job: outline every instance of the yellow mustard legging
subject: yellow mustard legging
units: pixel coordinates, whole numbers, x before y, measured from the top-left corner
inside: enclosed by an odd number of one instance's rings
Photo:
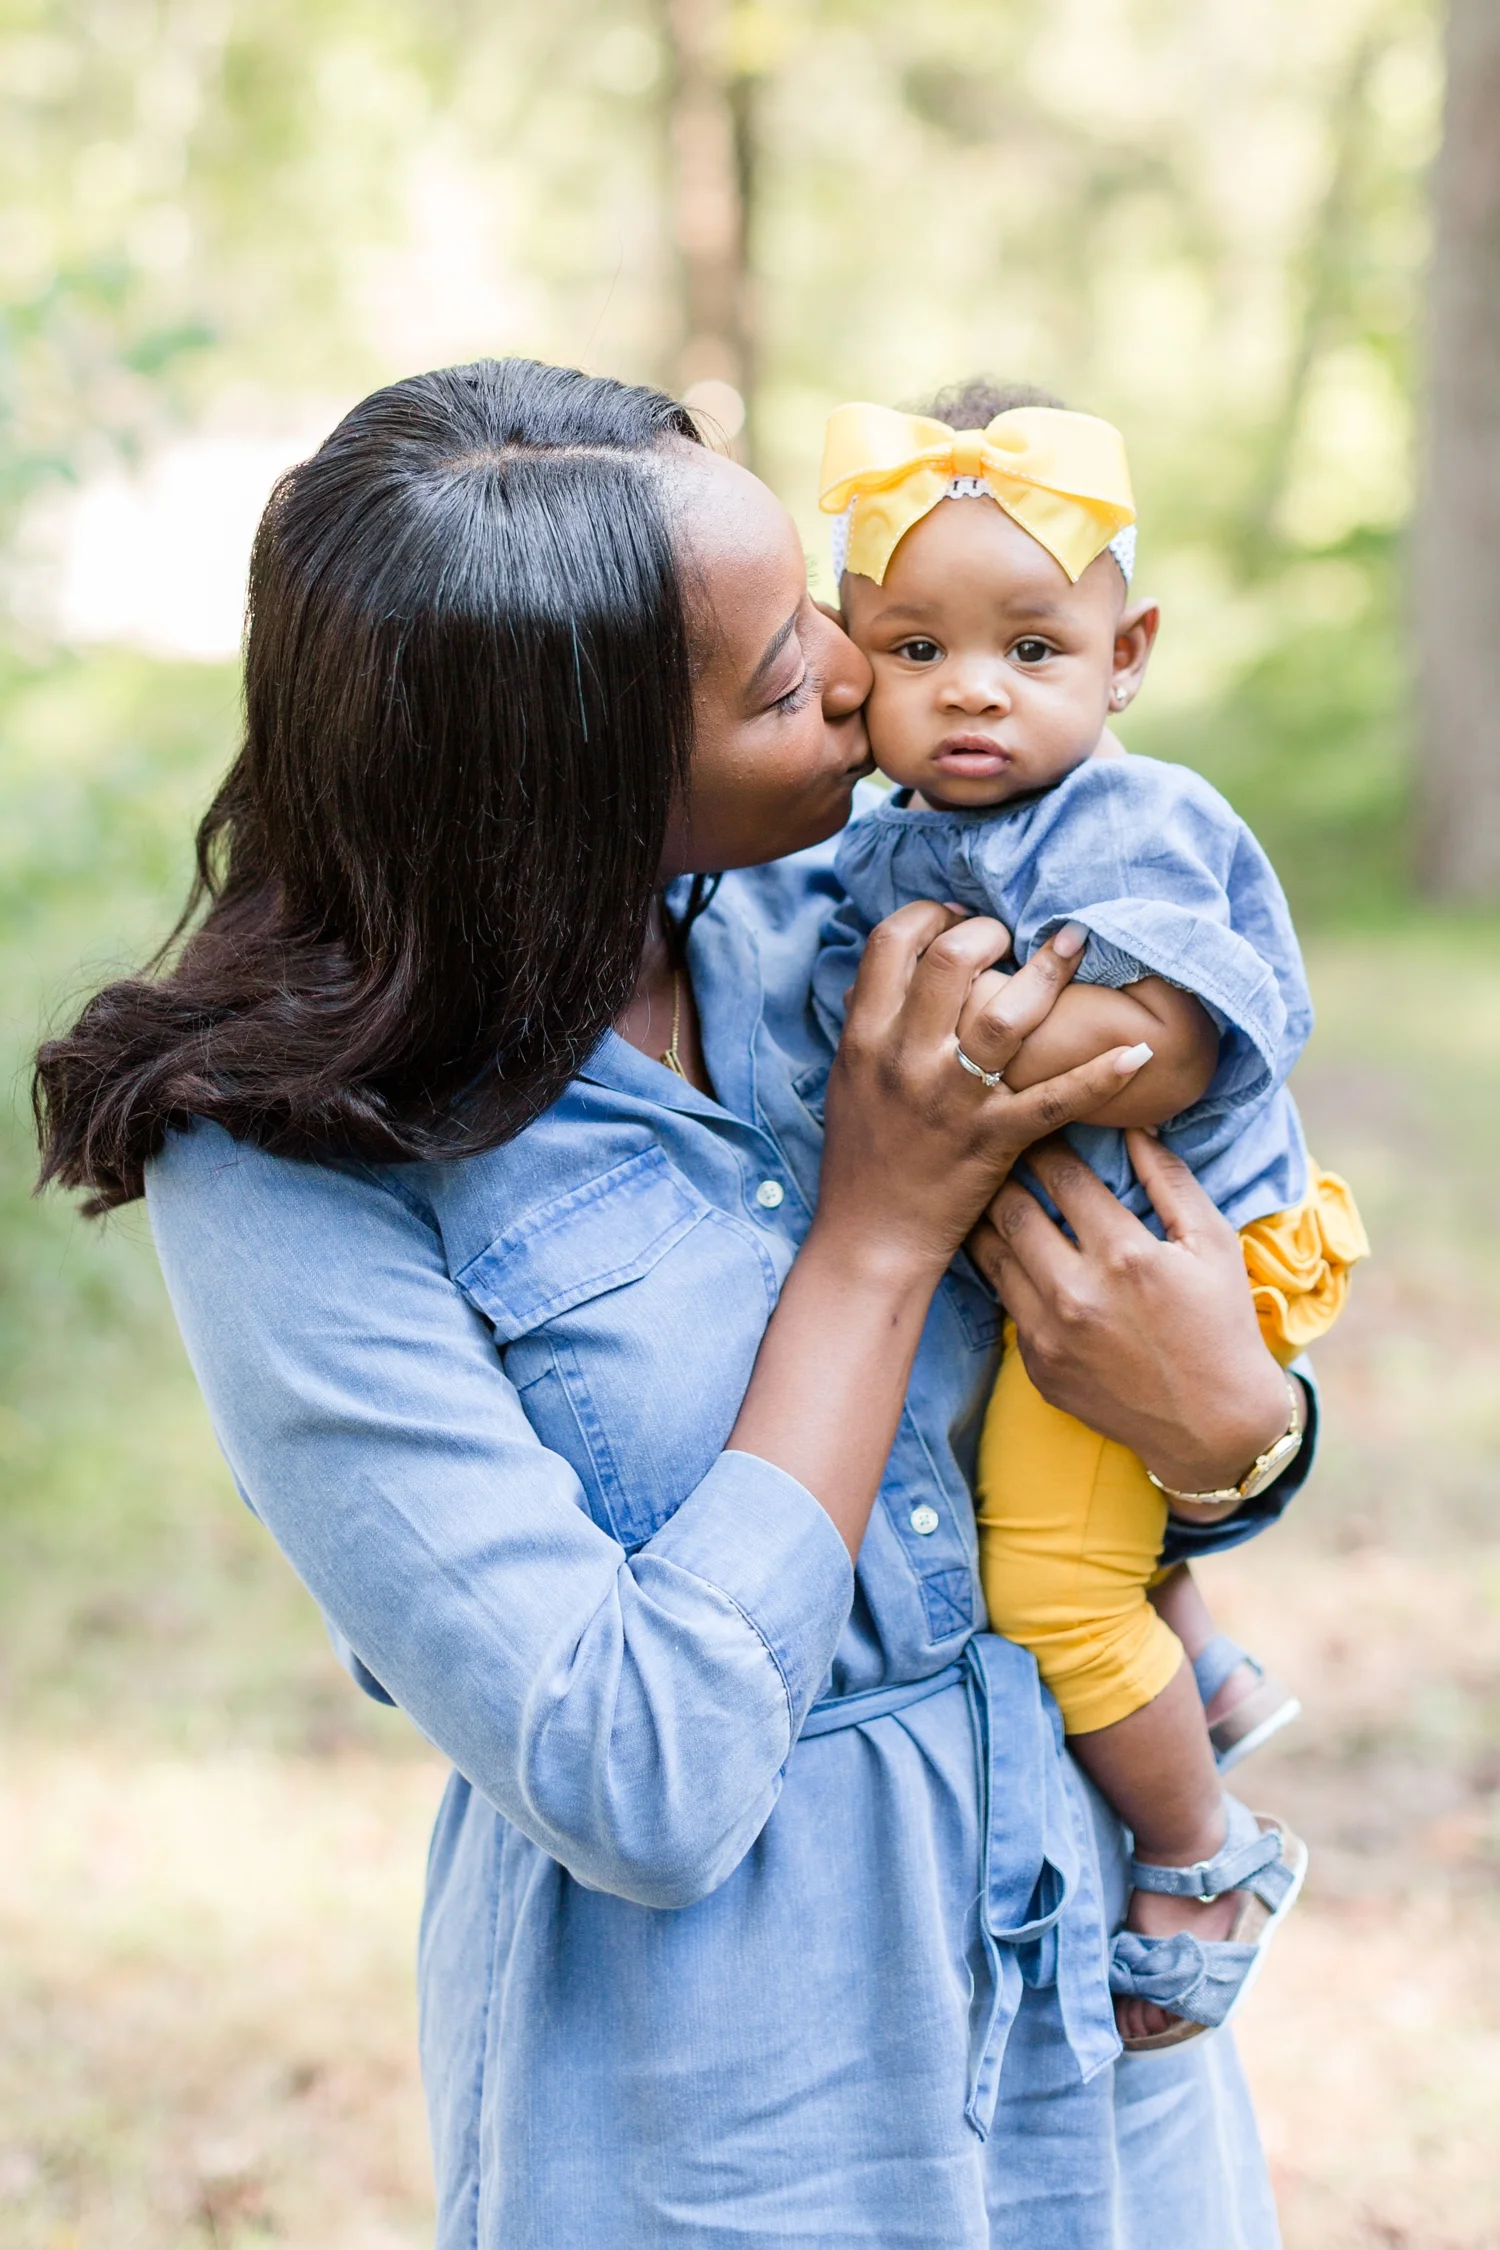
[[[1132,1453],[1044,1402],[1025,1372],[1012,1324],[1007,1322],[1003,1360],[982,1433],[978,1468],[980,1565],[992,1629],[1030,1648],[1061,1709],[1068,1733],[1083,1733],[1113,1724],[1160,1695],[1182,1662],[1181,1645],[1147,1599],[1165,1533],[1167,1503]],[[1367,1239],[1350,1191],[1340,1177],[1317,1171],[1304,1204],[1251,1223],[1240,1237],[1262,1334],[1280,1361],[1287,1362],[1329,1328],[1344,1304],[1352,1265],[1369,1253]]]

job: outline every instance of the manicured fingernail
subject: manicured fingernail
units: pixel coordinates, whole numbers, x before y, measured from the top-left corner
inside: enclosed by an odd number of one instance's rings
[[[1055,953],[1065,959],[1071,959],[1083,950],[1088,940],[1089,933],[1084,926],[1071,922],[1064,925],[1055,935],[1052,942]]]
[[[1121,1076],[1131,1075],[1153,1057],[1154,1050],[1149,1044],[1142,1042],[1121,1053],[1116,1060],[1116,1069]]]
[[[958,902],[951,900],[941,902],[946,909],[970,919],[970,911]]]

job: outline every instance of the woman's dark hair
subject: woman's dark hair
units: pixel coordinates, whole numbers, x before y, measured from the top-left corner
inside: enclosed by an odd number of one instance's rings
[[[929,399],[911,407],[907,411],[946,422],[951,428],[969,430],[983,428],[998,415],[1016,408],[1062,409],[1064,402],[1056,395],[1030,385],[979,375],[948,385]]]
[[[696,437],[688,412],[660,393],[522,359],[444,369],[381,389],[350,412],[313,457],[280,478],[255,539],[250,578],[244,741],[197,834],[197,877],[177,929],[143,975],[106,986],[38,1057],[34,1099],[46,1181],[84,1190],[94,1215],[142,1195],[144,1167],[171,1128],[198,1116],[285,1156],[399,1161],[465,1154],[504,1142],[560,1093],[634,989],[672,796],[685,779],[690,745],[690,672],[683,602],[659,469],[663,441]]]

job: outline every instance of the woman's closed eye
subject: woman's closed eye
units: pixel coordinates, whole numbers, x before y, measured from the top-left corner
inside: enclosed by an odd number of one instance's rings
[[[811,697],[820,687],[820,680],[811,666],[807,665],[796,683],[784,693],[774,699],[770,708],[789,715],[805,707]]]

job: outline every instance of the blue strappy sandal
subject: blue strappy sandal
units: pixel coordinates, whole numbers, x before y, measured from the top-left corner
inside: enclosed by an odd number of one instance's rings
[[[1252,1812],[1235,1798],[1225,1795],[1226,1839],[1214,1859],[1178,1869],[1131,1860],[1129,1877],[1135,1889],[1207,1901],[1232,1891],[1245,1894],[1229,1938],[1202,1941],[1185,1932],[1158,1938],[1123,1930],[1114,1937],[1110,1971],[1111,1992],[1149,2001],[1180,2019],[1162,2032],[1124,2040],[1127,2053],[1168,2048],[1228,2024],[1244,2002],[1260,1970],[1272,1933],[1298,1897],[1308,1865],[1307,1846],[1273,1815]]]
[[[1264,1745],[1276,1733],[1299,1717],[1302,1707],[1296,1695],[1227,1634],[1218,1633],[1191,1663],[1200,1698],[1206,1707],[1240,1665],[1248,1665],[1256,1675],[1256,1684],[1231,1710],[1209,1725],[1210,1742],[1218,1769],[1223,1774]]]

